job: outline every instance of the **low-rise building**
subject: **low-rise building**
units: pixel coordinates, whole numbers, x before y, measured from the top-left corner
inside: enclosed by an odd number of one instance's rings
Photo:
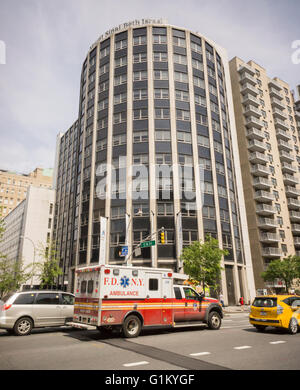
[[[44,261],[44,257],[40,253],[42,248],[46,251],[51,238],[51,233],[54,210],[54,190],[47,188],[28,186],[26,198],[13,210],[4,218],[5,231],[0,244],[0,253],[6,255],[8,259],[14,262],[22,261],[24,267],[35,263]],[[21,287],[25,289],[32,287],[37,288],[40,283],[38,275],[36,275]]]

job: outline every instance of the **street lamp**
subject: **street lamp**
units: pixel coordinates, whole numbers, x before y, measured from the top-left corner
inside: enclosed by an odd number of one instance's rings
[[[32,244],[33,245],[34,253],[32,266],[32,270],[31,285],[31,289],[33,286],[33,268],[35,263],[36,249],[34,242],[28,237],[22,235],[21,238],[21,239],[25,239],[29,240]]]

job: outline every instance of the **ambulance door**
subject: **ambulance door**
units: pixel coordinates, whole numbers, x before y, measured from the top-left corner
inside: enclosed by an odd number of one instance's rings
[[[160,274],[152,273],[146,273],[146,294],[150,299],[153,298],[162,298],[162,279]]]
[[[144,319],[145,325],[158,325],[162,324],[163,313],[162,306],[162,278],[160,274],[152,273],[146,273],[145,277],[146,281],[146,294],[147,310],[144,311]]]
[[[184,294],[185,310],[185,321],[199,321],[203,320],[205,311],[202,306],[200,297],[196,292],[196,291],[189,287],[184,286],[183,289]]]

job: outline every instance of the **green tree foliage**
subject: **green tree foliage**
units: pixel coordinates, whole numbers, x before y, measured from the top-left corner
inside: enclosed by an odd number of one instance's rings
[[[290,256],[286,257],[281,260],[279,259],[271,261],[268,266],[266,270],[260,276],[266,281],[274,282],[277,279],[281,279],[285,284],[286,292],[288,292],[292,284],[296,279],[300,278],[300,257],[290,255]]]
[[[18,290],[22,284],[26,283],[30,279],[32,275],[33,270],[31,266],[24,267],[22,261],[18,261],[16,262],[8,259],[6,255],[0,252],[0,298],[11,292]],[[2,241],[4,232],[5,232],[5,227],[3,219],[1,217],[1,208],[0,211],[0,242]]]
[[[220,249],[219,246],[218,240],[213,238],[214,237],[207,236],[205,241],[202,243],[198,241],[193,242],[190,246],[184,248],[182,254],[181,259],[183,260],[184,268],[184,272],[192,279],[199,281],[203,287],[208,286],[217,289],[219,281],[221,277],[221,271],[222,269],[221,264],[222,256],[228,255],[228,251]]]
[[[55,242],[51,242],[46,246],[40,245],[38,250],[39,256],[42,260],[38,265],[40,282],[41,282],[40,286],[43,288],[52,288],[56,283],[58,278],[63,272],[59,265],[59,261],[55,247],[56,247]]]

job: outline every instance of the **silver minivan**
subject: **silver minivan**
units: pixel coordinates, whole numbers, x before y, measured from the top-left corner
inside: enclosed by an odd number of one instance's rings
[[[9,333],[13,333],[19,336],[22,336],[30,334],[33,328],[57,326],[63,326],[68,322],[73,320],[74,303],[75,297],[73,294],[60,291],[46,291],[38,290],[36,291],[26,291],[9,294],[0,301],[0,329],[6,329]]]

